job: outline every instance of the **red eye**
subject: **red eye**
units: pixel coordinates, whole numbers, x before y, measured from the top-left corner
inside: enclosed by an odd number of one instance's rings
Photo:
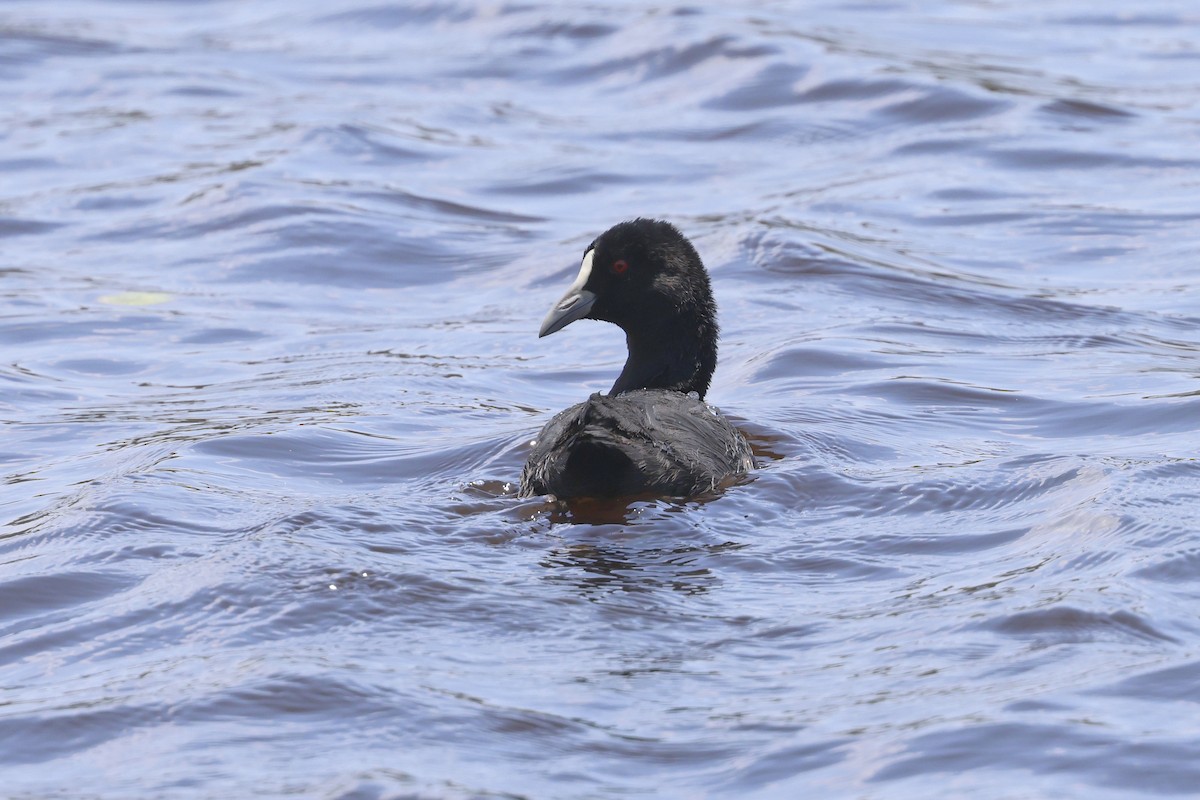
[[[613,263],[611,268],[614,273],[621,274],[627,271],[629,267],[628,261],[623,260],[618,260]]]

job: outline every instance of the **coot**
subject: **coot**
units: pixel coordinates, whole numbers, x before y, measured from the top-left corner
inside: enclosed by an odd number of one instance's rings
[[[692,244],[669,222],[639,218],[613,226],[586,248],[578,277],[541,324],[540,337],[557,332],[575,320],[586,318],[613,322],[625,331],[629,353],[624,368],[607,396],[598,393],[552,417],[538,436],[521,476],[520,495],[550,494],[558,498],[607,497],[644,493],[685,497],[713,489],[726,477],[749,471],[755,465],[747,442],[728,420],[703,401],[716,365],[718,329],[714,302],[706,269]]]

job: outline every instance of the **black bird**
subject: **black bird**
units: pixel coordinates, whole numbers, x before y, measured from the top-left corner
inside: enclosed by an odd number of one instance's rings
[[[520,495],[550,494],[558,498],[609,497],[643,493],[685,497],[714,489],[728,476],[746,473],[755,466],[748,443],[726,418],[703,401],[716,365],[718,330],[715,305],[706,271],[695,247],[671,224],[661,220],[636,219],[613,226],[586,248],[578,277],[541,324],[540,338],[556,332],[576,320],[586,318],[613,322],[625,331],[629,354],[623,370],[607,396],[598,393],[554,416],[540,433],[522,473]]]

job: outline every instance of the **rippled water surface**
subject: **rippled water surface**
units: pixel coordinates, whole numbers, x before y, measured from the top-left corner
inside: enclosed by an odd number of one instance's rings
[[[1200,779],[1200,14],[1193,2],[1098,3],[1091,0],[588,5],[329,2],[9,2],[0,6],[0,765],[4,797],[466,797],[1093,798],[1196,795]],[[513,491],[529,441],[551,413],[610,385],[625,355],[618,329],[586,322],[539,341],[537,324],[573,276],[583,247],[609,224],[638,215],[668,217],[693,238],[712,271],[723,323],[722,359],[709,396],[752,438],[762,469],[717,498],[561,507]]]

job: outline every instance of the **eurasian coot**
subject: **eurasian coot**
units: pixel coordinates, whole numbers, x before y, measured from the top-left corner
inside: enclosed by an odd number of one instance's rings
[[[550,494],[558,498],[607,497],[644,493],[686,497],[715,488],[726,477],[747,472],[755,465],[747,442],[725,417],[703,401],[716,365],[718,328],[708,275],[695,248],[672,224],[659,220],[639,219],[620,223],[602,234],[585,251],[578,277],[542,323],[539,336],[547,336],[582,318],[610,321],[625,331],[629,353],[625,366],[607,396],[598,393],[556,415],[541,431],[522,473],[520,495]]]

